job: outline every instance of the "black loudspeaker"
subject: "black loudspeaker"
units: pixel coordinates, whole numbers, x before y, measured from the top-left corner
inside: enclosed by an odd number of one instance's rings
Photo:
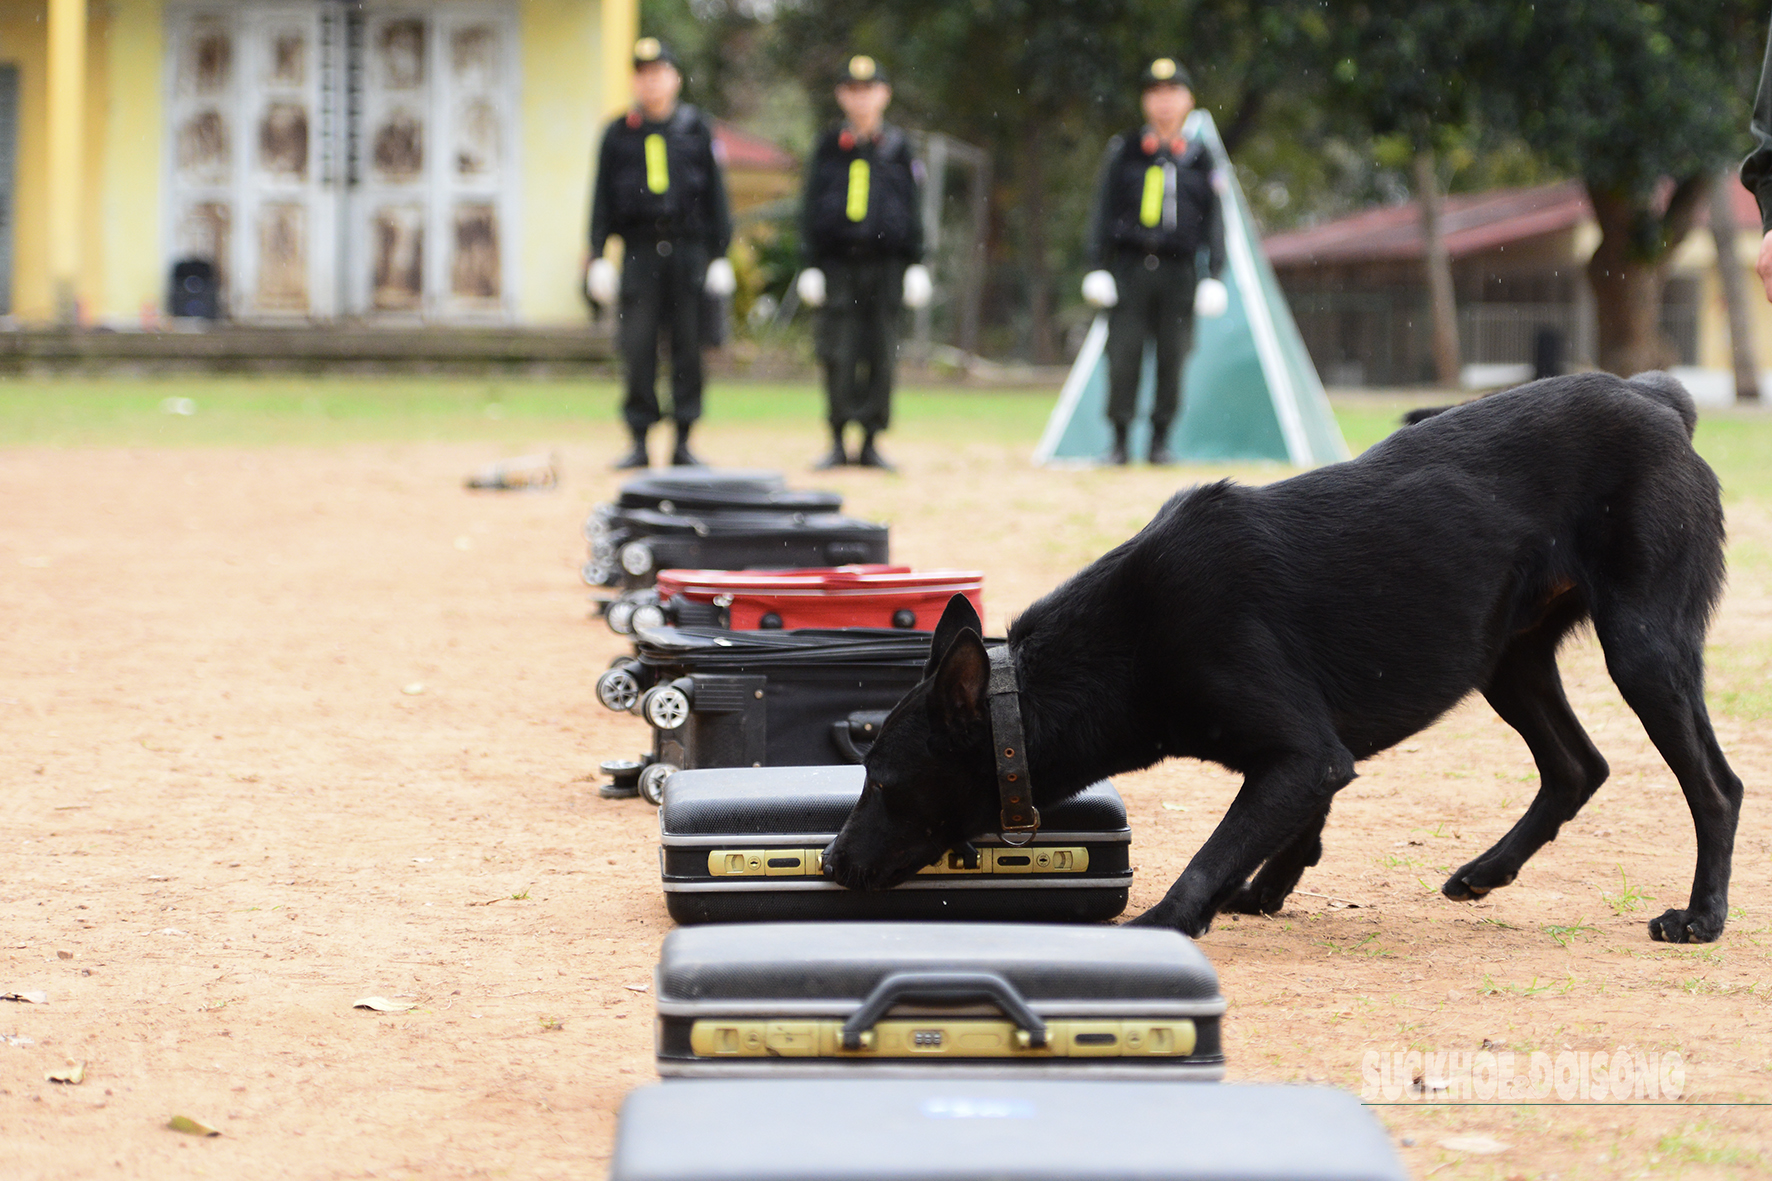
[[[207,260],[194,258],[177,261],[172,268],[168,298],[168,312],[173,317],[217,320],[220,315],[218,276],[214,264]]]

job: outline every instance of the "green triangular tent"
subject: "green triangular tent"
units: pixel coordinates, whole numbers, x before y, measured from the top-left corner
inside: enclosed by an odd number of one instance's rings
[[[1184,367],[1183,412],[1172,432],[1171,448],[1181,459],[1193,461],[1277,460],[1303,467],[1347,459],[1349,452],[1271,266],[1261,251],[1251,215],[1211,116],[1201,109],[1190,116],[1185,133],[1204,142],[1223,181],[1228,311],[1216,319],[1196,318],[1194,346]],[[1112,436],[1105,416],[1108,383],[1106,357],[1107,316],[1101,314],[1092,325],[1034,455],[1035,463],[1099,461],[1107,451]],[[1135,456],[1148,452],[1149,410],[1154,391],[1154,349],[1147,345],[1139,395],[1140,408],[1131,443]]]

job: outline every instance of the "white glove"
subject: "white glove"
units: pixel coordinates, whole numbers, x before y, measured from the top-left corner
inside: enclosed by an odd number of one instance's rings
[[[736,289],[736,277],[730,261],[723,256],[710,261],[704,280],[704,289],[708,294],[722,298],[732,295]]]
[[[905,306],[916,309],[928,306],[933,294],[933,284],[927,267],[920,263],[913,264],[906,269],[903,277],[902,300]]]
[[[606,306],[611,306],[617,301],[619,294],[619,274],[613,263],[603,257],[592,261],[587,269],[585,286],[587,295],[596,303]]]
[[[826,295],[825,277],[821,269],[815,268],[807,268],[800,273],[796,285],[796,290],[801,302],[810,307],[819,308],[825,303]]]
[[[1196,288],[1194,307],[1195,315],[1206,318],[1218,318],[1227,312],[1229,300],[1227,288],[1220,280],[1209,277],[1199,281]]]
[[[1117,285],[1111,273],[1105,270],[1095,270],[1085,275],[1082,284],[1082,293],[1085,300],[1092,306],[1104,309],[1113,307],[1118,303]]]

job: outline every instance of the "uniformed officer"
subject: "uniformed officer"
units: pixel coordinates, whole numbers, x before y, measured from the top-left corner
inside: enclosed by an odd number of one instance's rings
[[[1097,307],[1111,308],[1107,347],[1110,392],[1107,412],[1115,435],[1109,462],[1128,463],[1128,436],[1134,416],[1146,340],[1155,339],[1156,383],[1149,461],[1154,464],[1173,463],[1167,436],[1180,408],[1182,367],[1191,344],[1193,314],[1215,315],[1223,313],[1229,296],[1217,278],[1224,261],[1222,216],[1210,159],[1203,145],[1182,135],[1183,124],[1194,105],[1189,75],[1172,57],[1152,60],[1142,75],[1144,126],[1110,141],[1099,181],[1089,245],[1093,269],[1083,280],[1084,298]],[[1208,278],[1197,283],[1197,254],[1208,251]]]
[[[933,292],[928,270],[920,263],[924,245],[918,192],[921,170],[906,134],[882,119],[893,94],[885,74],[874,58],[859,54],[850,59],[835,93],[845,121],[820,137],[807,171],[801,227],[805,265],[796,286],[803,303],[823,308],[818,329],[818,353],[825,372],[832,450],[815,465],[821,469],[847,464],[893,470],[877,449],[876,436],[888,427],[901,306],[924,307]],[[864,437],[853,460],[845,449],[844,430],[851,421],[860,425]]]
[[[639,39],[633,51],[635,106],[607,126],[600,148],[590,229],[590,263],[586,276],[587,294],[605,307],[619,303],[619,339],[627,379],[622,412],[633,438],[632,450],[615,464],[618,469],[647,467],[646,433],[662,417],[655,389],[660,331],[668,332],[671,342],[672,414],[677,429],[672,464],[697,466],[701,462],[689,449],[689,434],[702,409],[702,294],[730,295],[736,283],[726,256],[732,234],[723,176],[715,155],[712,129],[696,107],[677,101],[683,80],[672,52],[656,38]],[[620,274],[602,252],[611,233],[625,242]]]

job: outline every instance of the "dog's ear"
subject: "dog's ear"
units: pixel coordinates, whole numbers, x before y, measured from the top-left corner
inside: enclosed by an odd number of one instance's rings
[[[935,629],[931,644],[930,652],[922,677],[927,679],[935,674],[949,648],[962,631],[970,629],[982,637],[984,627],[976,610],[965,595],[956,592],[952,597]]]
[[[936,671],[930,703],[940,719],[957,728],[980,720],[985,716],[988,706],[987,693],[990,675],[989,658],[979,633],[967,627],[949,645]]]

